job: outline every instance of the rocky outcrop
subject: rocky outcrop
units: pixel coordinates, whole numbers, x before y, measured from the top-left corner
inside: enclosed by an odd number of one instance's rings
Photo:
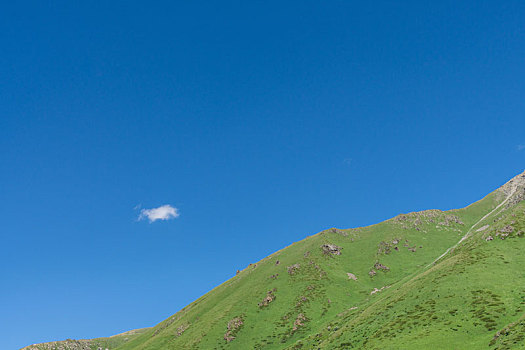
[[[292,275],[296,274],[299,270],[300,268],[300,264],[297,263],[287,267],[287,270],[288,274]]]
[[[507,225],[500,229],[499,229],[496,235],[498,237],[501,239],[504,239],[514,232],[514,227],[511,225]]]
[[[140,329],[135,329],[106,338],[86,339],[77,340],[69,339],[62,341],[57,341],[30,345],[21,349],[22,350],[110,350],[115,348],[143,333],[149,330],[151,328],[144,328]],[[107,344],[113,344],[109,348]]]
[[[513,206],[521,201],[525,200],[525,171],[510,180],[505,184],[498,189],[502,193],[507,197],[511,196],[510,197],[506,205],[507,208]]]
[[[414,229],[418,231],[425,231],[425,225],[437,225],[449,227],[453,224],[464,225],[462,221],[458,216],[445,212],[435,209],[431,209],[433,210],[428,210],[399,215],[393,218],[393,222],[401,225],[402,228],[407,229]]]
[[[352,273],[347,273],[348,278],[352,280],[357,281],[357,277]]]
[[[525,188],[525,170],[524,172],[514,177],[498,189],[501,191],[507,196],[515,192],[515,190],[521,188]]]
[[[323,244],[321,247],[322,250],[324,254],[329,255],[341,255],[341,252],[342,248],[336,245],[332,244]]]
[[[374,269],[379,270],[386,272],[390,270],[390,268],[378,262],[377,261],[374,265]]]
[[[299,329],[299,327],[305,326],[304,325],[304,324],[307,320],[306,316],[302,313],[300,313],[297,317],[295,321],[294,320],[294,325],[292,330],[295,332],[295,331]]]
[[[236,334],[240,329],[243,325],[243,318],[239,316],[234,318],[228,322],[227,327],[227,331],[224,335],[224,341],[225,339],[228,343],[230,342],[236,338],[235,336]]]
[[[76,340],[69,339],[62,341],[58,341],[46,343],[30,345],[20,350],[91,350],[92,346],[96,346],[96,344],[93,344],[91,340]]]
[[[189,325],[188,324],[184,324],[177,327],[176,334],[177,336],[181,336],[189,327]]]
[[[439,222],[438,224],[444,226],[449,226],[453,223],[459,224],[460,225],[464,225],[460,218],[454,215],[448,215],[446,216],[445,216],[444,220]]]
[[[347,237],[348,235],[349,234],[345,231],[340,229],[335,228],[331,228],[327,230],[330,233],[338,234],[342,236]]]
[[[267,294],[260,303],[258,303],[259,308],[262,308],[267,306],[272,302],[274,301],[276,297],[274,293],[276,292],[276,288],[274,288],[274,289],[267,292]]]

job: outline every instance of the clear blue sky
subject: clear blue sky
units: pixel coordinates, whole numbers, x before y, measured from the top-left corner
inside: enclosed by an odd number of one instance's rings
[[[301,1],[200,2],[70,1],[38,2],[4,2],[0,11],[0,275],[0,349],[14,349],[31,343],[70,338],[91,338],[156,324],[248,265],[283,247],[329,227],[347,228],[372,224],[400,213],[431,208],[447,209],[466,206],[525,169],[525,3],[521,1],[415,1],[411,2]],[[165,221],[136,221],[141,211],[166,204],[178,208],[180,217]]]

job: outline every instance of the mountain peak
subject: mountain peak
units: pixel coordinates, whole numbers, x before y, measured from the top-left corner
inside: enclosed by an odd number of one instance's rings
[[[511,179],[500,188],[507,195],[521,188],[525,188],[525,171],[524,171]]]
[[[520,202],[525,199],[525,171],[515,176],[502,186],[498,189],[506,196],[509,203],[506,205],[511,205]]]

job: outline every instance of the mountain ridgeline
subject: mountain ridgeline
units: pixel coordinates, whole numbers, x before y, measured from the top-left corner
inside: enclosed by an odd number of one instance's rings
[[[240,271],[232,278],[154,327],[142,330],[112,342],[105,338],[89,340],[56,342],[32,345],[23,349],[117,349],[121,350],[148,349],[431,349],[525,349],[525,343],[525,214],[525,173],[522,173],[481,200],[462,209],[446,211],[432,210],[403,214],[373,226],[351,229],[328,229],[291,245]]]

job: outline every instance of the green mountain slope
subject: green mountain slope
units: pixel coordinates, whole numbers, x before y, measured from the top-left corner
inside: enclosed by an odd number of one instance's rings
[[[49,342],[49,343],[36,344],[25,347],[21,350],[98,350],[113,349],[137,337],[148,330],[150,328],[142,328],[121,333],[110,337],[78,340],[69,339],[62,341]]]
[[[329,229],[296,243],[246,268],[235,276],[158,325],[116,347],[120,349],[418,349],[525,349],[525,273],[522,268],[525,264],[525,242],[522,238],[525,228],[525,176],[524,172],[483,199],[463,209],[447,211],[432,210],[401,215],[371,227],[343,230]]]

